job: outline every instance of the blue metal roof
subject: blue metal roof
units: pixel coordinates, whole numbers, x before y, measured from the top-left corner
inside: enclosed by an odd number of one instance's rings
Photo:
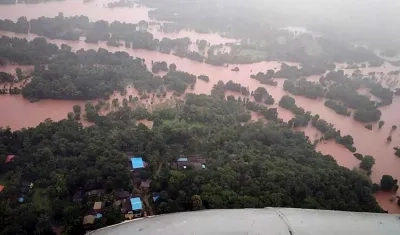
[[[181,157],[180,159],[179,157],[177,161],[180,162],[187,162],[188,160],[189,159],[185,157]]]
[[[142,203],[140,197],[134,197],[136,198],[132,198],[130,199],[132,207],[132,210],[141,210],[142,208]]]
[[[96,216],[97,219],[102,218],[102,214],[101,213],[97,213]]]
[[[131,158],[131,161],[133,169],[144,168],[144,163],[142,158],[140,157],[135,157]]]
[[[154,196],[153,199],[154,202],[160,197],[158,196]]]

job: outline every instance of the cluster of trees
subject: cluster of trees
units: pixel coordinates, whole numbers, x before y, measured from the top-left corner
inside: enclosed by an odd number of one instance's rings
[[[197,78],[204,81],[208,83],[210,80],[208,76],[206,75],[199,75]]]
[[[375,162],[375,161],[374,157],[369,155],[365,155],[361,161],[359,165],[360,168],[368,172],[367,173],[369,176],[372,172],[372,167],[374,166]]]
[[[52,39],[75,40],[79,40],[79,37],[84,35],[77,29],[88,30],[90,27],[90,23],[88,17],[82,16],[64,17],[62,13],[59,13],[59,15],[53,18],[49,18],[43,16],[36,19],[31,19],[27,24],[29,32]]]
[[[294,98],[287,95],[286,95],[282,97],[279,102],[279,106],[281,106],[281,107],[289,110],[296,115],[304,115],[306,114],[305,110],[301,107],[298,107],[295,102],[295,100]],[[307,116],[309,116],[308,114]]]
[[[231,80],[229,80],[225,85],[225,90],[227,90],[240,93],[243,95],[248,96],[250,95],[249,89],[248,88],[243,86],[239,83],[236,83]]]
[[[155,62],[152,62],[152,72],[155,73],[159,73],[161,71],[168,72],[168,64],[164,61],[158,62],[159,61]]]
[[[363,156],[362,154],[358,153],[354,153],[354,157],[361,161],[360,162],[359,167],[364,170],[366,171],[367,175],[369,175],[372,173],[372,169],[375,163],[375,160],[373,156],[369,155],[367,155]],[[383,176],[381,182],[381,185],[378,185],[374,184],[374,192],[378,190],[381,190],[388,191],[388,187],[387,184],[391,184],[393,183],[397,184],[397,179],[395,182],[390,180],[387,176]],[[397,192],[397,189],[394,184],[391,188],[395,189]],[[382,181],[383,182],[385,183],[382,184]],[[392,182],[387,182],[390,181]]]
[[[268,92],[264,87],[259,87],[253,92],[252,93],[254,97],[255,101],[259,102],[263,102],[263,100],[265,104],[271,105],[275,103],[275,101],[274,99]]]
[[[320,84],[308,81],[305,79],[301,79],[297,81],[287,80],[286,80],[283,85],[284,90],[289,92],[295,95],[299,95],[304,96],[311,99],[315,99],[326,96],[325,95],[325,91],[323,87]]]
[[[12,74],[0,71],[0,84],[3,83],[9,83],[13,82],[15,78]]]
[[[313,115],[311,122],[312,126],[313,126],[324,134],[324,136],[320,139],[322,140],[323,139],[328,140],[333,139],[339,144],[343,145],[347,148],[352,152],[356,152],[356,148],[353,146],[354,142],[353,137],[349,135],[341,136],[340,130],[338,130],[330,123],[320,118],[318,114],[314,116]]]
[[[278,113],[276,108],[268,108],[265,106],[256,102],[252,102],[249,98],[243,98],[243,99],[239,96],[240,97],[236,100],[234,96],[229,96],[228,95],[227,100],[236,102],[242,106],[246,109],[250,111],[256,112],[262,115],[268,120],[277,121],[278,119]],[[216,85],[214,85],[212,90],[211,93],[212,96],[220,99],[224,99],[225,97],[225,91],[227,90],[225,85],[223,81],[219,81]],[[267,96],[266,95],[267,99],[273,99],[274,98]],[[247,94],[247,90],[246,88],[246,92]]]
[[[397,192],[398,188],[399,188],[398,184],[398,180],[393,178],[391,175],[383,175],[380,181],[380,185],[379,189],[383,191],[396,192]]]
[[[399,147],[395,147],[394,149],[395,151],[395,155],[399,157],[400,157],[400,148]]]
[[[72,52],[70,47],[63,44],[60,49],[55,45],[49,43],[43,38],[35,38],[33,41],[29,42],[24,39],[2,37],[0,41],[0,53],[3,52],[2,56],[7,60],[22,64],[31,64],[35,65],[32,81],[23,88],[22,93],[24,96],[32,100],[43,99],[79,99],[108,98],[114,91],[118,90],[123,91],[127,82],[132,82],[135,87],[140,93],[161,91],[164,92],[165,88],[183,94],[189,85],[193,87],[196,81],[196,76],[180,71],[176,71],[176,65],[171,63],[168,67],[167,62],[153,63],[153,71],[170,71],[162,78],[158,76],[153,76],[146,66],[142,59],[132,57],[126,52],[120,52],[111,53],[104,49],[86,51],[82,49],[76,52]],[[1,74],[5,81],[11,78],[6,74]]]
[[[326,107],[330,108],[336,112],[338,114],[346,116],[350,116],[351,114],[351,112],[344,106],[338,102],[331,100],[326,100],[324,104]]]
[[[25,98],[32,99],[64,99],[71,100],[78,99],[82,100],[98,98],[102,97],[107,98],[117,89],[122,90],[124,89],[123,78],[120,74],[106,69],[93,66],[88,66],[84,68],[77,66],[50,65],[47,70],[37,71],[30,82],[23,88],[22,93]]]
[[[364,126],[366,129],[370,130],[374,129],[373,128],[372,124],[368,124]]]
[[[370,100],[367,96],[358,94],[356,90],[352,88],[347,86],[337,85],[330,88],[326,95],[326,97],[329,99],[342,101],[343,105],[347,107],[357,109],[354,113],[354,119],[361,122],[375,122],[380,120],[381,115],[381,111],[377,109],[376,103]],[[344,109],[340,108],[341,109],[344,111]]]
[[[372,184],[359,174],[337,165],[333,158],[316,152],[303,133],[291,131],[287,124],[272,122],[267,125],[260,122],[241,125],[241,121],[251,119],[243,101],[204,95],[187,94],[185,102],[179,105],[158,109],[147,115],[155,122],[152,130],[141,124],[135,127],[135,119],[146,110],[136,111],[127,106],[120,107],[106,116],[96,118],[96,125],[86,128],[72,119],[55,122],[48,120],[36,127],[13,132],[9,129],[0,129],[0,155],[3,163],[6,155],[11,153],[19,156],[11,163],[1,165],[2,180],[6,186],[0,195],[0,207],[3,211],[4,221],[0,228],[4,234],[31,233],[51,233],[51,225],[62,227],[67,234],[83,234],[82,221],[84,215],[89,211],[94,200],[101,200],[106,204],[98,227],[119,223],[122,219],[119,211],[114,205],[114,192],[120,189],[131,191],[129,163],[124,153],[129,152],[142,156],[149,165],[148,170],[152,179],[151,191],[161,193],[154,206],[156,213],[170,213],[189,210],[228,208],[300,207],[305,208],[354,211],[383,212],[372,195]],[[195,154],[203,156],[207,161],[207,169],[201,170],[189,169],[170,169],[167,163],[174,161],[182,154]],[[24,203],[18,203],[19,185],[24,179],[35,183],[34,188],[26,194]],[[105,189],[104,194],[93,198],[84,195],[81,201],[73,201],[73,195],[78,192],[86,192],[94,189]],[[97,108],[87,104],[86,110],[95,113]],[[79,112],[79,107],[73,110]]]
[[[192,90],[196,82],[196,76],[192,74],[186,73],[188,72],[178,71],[169,71],[165,76],[163,76],[164,85],[165,85],[167,90],[175,91],[176,93],[180,95],[184,93],[188,87],[189,86],[190,86]]]
[[[21,94],[22,90],[21,89],[17,87],[12,87],[14,88],[8,88],[10,89],[4,88],[1,89],[0,87],[0,94]]]
[[[325,73],[328,70],[333,70],[335,67],[335,65],[331,63],[327,63],[309,58],[310,59],[300,60],[301,64],[300,68],[297,67],[299,66],[290,66],[284,63],[281,64],[281,69],[274,74],[275,79],[276,78],[285,78],[293,80],[293,79],[297,79],[303,77],[307,77],[313,75],[317,75]],[[293,61],[297,61],[299,60],[295,60]]]
[[[43,38],[36,38],[29,42],[26,39],[12,38],[3,35],[0,39],[0,54],[2,59],[6,61],[11,61],[23,65],[46,64],[50,60],[51,56],[58,52],[58,48],[56,45],[49,43]]]
[[[290,110],[294,115],[295,113],[295,117],[290,120],[289,120],[288,124],[292,127],[307,126],[312,117],[311,112],[307,111],[307,113],[302,107],[298,107],[295,102],[295,99],[289,96],[285,95],[286,96],[283,96],[279,102],[279,106],[286,109]]]
[[[355,89],[346,86],[336,85],[338,86],[331,87],[327,93],[326,97],[329,99],[338,100],[342,102],[346,107],[357,109],[366,109],[375,108],[375,102],[371,101],[367,96],[358,94]]]
[[[30,99],[82,99],[84,100],[103,97],[107,98],[116,90],[124,90],[125,85],[124,80],[131,81],[139,91],[154,91],[160,88],[162,84],[162,79],[153,76],[141,59],[134,59],[125,52],[119,52],[111,53],[104,49],[83,51],[83,49],[73,53],[68,46],[63,45],[51,58],[47,63],[47,69],[42,65],[35,65],[32,81],[25,86],[22,92],[24,96]]]
[[[115,198],[115,191],[120,189],[131,190],[129,166],[125,156],[115,145],[113,138],[96,128],[83,128],[81,124],[71,120],[64,120],[57,123],[48,120],[34,128],[26,129],[22,131],[13,132],[9,129],[0,129],[2,163],[7,153],[14,153],[19,156],[13,162],[1,167],[2,179],[7,181],[6,187],[2,192],[0,206],[3,213],[4,222],[0,226],[3,234],[16,234],[20,233],[35,234],[53,234],[51,226],[64,227],[66,234],[83,234],[82,220],[84,215],[90,210],[95,200],[104,200],[105,206],[103,214],[104,218],[99,226],[104,226],[123,221],[119,216],[111,198]],[[21,196],[20,189],[22,181],[34,182],[34,188],[24,196],[24,203],[18,203],[17,198]],[[85,192],[97,189],[107,190],[103,195],[91,197],[85,196]],[[82,201],[73,201],[73,195],[78,192],[83,194]]]
[[[204,51],[208,45],[209,47],[210,45],[211,44],[207,41],[202,39],[203,40],[196,40],[196,45],[197,43],[198,48],[200,51]]]
[[[262,72],[258,72],[256,75],[252,74],[250,77],[257,80],[262,84],[272,85],[273,86],[277,86],[277,82],[273,80],[273,79],[275,72],[274,70],[270,69],[265,74]]]
[[[125,47],[139,49],[154,50],[169,54],[172,52],[179,57],[183,57],[200,62],[204,62],[204,57],[196,52],[187,50],[192,41],[187,37],[174,39],[164,38],[161,41],[154,38],[153,34],[147,31],[148,23],[142,20],[137,24],[128,23],[116,21],[110,23],[106,21],[102,20],[90,22],[88,17],[82,16],[64,17],[61,12],[59,15],[53,18],[45,17],[41,17],[36,19],[32,19],[28,22],[26,17],[20,17],[17,22],[6,20],[0,20],[0,29],[20,33],[27,33],[29,32],[52,39],[75,40],[79,40],[81,36],[86,36],[85,42],[90,43],[97,43],[100,41],[106,41],[109,46],[119,46],[123,45],[120,41],[124,41]]]
[[[354,113],[354,119],[361,122],[375,122],[380,120],[381,115],[381,111],[375,108],[373,109],[357,109]]]
[[[281,64],[281,69],[274,74],[275,79],[276,78],[280,78],[295,79],[299,78],[303,76],[306,76],[306,73],[305,75],[300,67],[300,69],[296,66],[290,66],[284,63]]]
[[[392,104],[393,98],[393,94],[394,94],[390,89],[382,87],[380,84],[375,83],[371,83],[371,85],[369,86],[371,94],[372,94],[376,96],[382,100],[380,103],[380,105],[388,105]]]
[[[108,8],[112,8],[125,7],[134,7],[134,2],[129,0],[117,0],[119,1],[109,2],[107,5]]]
[[[0,30],[9,31],[17,33],[23,33],[27,34],[29,31],[29,22],[26,17],[19,17],[17,21],[15,22],[12,21],[7,19],[1,20],[0,21]]]

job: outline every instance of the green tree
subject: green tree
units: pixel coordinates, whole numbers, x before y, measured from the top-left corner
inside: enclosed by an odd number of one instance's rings
[[[24,78],[21,68],[20,69],[19,67],[15,69],[16,75],[18,79],[18,81],[20,81],[24,80]]]
[[[379,129],[381,129],[385,123],[382,119],[380,122],[379,120]]]
[[[69,120],[73,120],[74,118],[74,113],[73,112],[69,112],[67,116]]]
[[[397,183],[398,183],[397,179],[395,179],[390,175],[383,175],[380,182],[380,186],[381,190],[386,191],[391,191],[398,188]]]
[[[81,113],[81,106],[79,105],[74,105],[73,108],[73,110],[75,114],[80,113]]]
[[[192,203],[192,209],[195,210],[200,210],[204,209],[203,203],[201,197],[198,195],[194,195],[191,197]]]
[[[371,130],[373,129],[372,124],[368,124],[364,126],[366,129]]]
[[[365,155],[363,159],[364,160],[361,160],[360,164],[360,168],[366,170],[370,175],[372,167],[375,163],[375,159],[371,156],[369,155]]]

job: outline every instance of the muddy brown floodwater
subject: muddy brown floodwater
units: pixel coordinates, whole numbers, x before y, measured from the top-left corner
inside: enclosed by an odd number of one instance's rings
[[[400,159],[394,155],[393,147],[400,146],[400,130],[390,133],[391,125],[400,125],[400,97],[394,97],[393,104],[381,108],[382,118],[385,122],[383,129],[378,129],[376,122],[372,131],[367,130],[362,123],[356,122],[350,117],[345,117],[337,114],[332,110],[324,106],[324,99],[313,100],[295,95],[297,105],[298,105],[332,123],[344,135],[348,134],[353,136],[355,143],[358,152],[364,155],[368,154],[375,157],[376,163],[372,170],[371,179],[378,183],[382,175],[387,174],[391,175],[395,178],[400,179]],[[113,52],[123,50],[133,56],[145,59],[147,66],[151,66],[151,61],[165,61],[169,64],[174,62],[179,69],[196,75],[206,74],[211,78],[209,83],[198,80],[193,90],[189,91],[198,94],[202,93],[209,94],[214,84],[221,80],[225,82],[232,80],[254,90],[260,86],[264,86],[274,98],[278,102],[283,95],[287,94],[282,88],[283,80],[278,80],[278,86],[274,87],[261,84],[257,81],[250,78],[250,74],[273,69],[280,68],[280,62],[276,61],[265,62],[243,65],[230,65],[229,68],[219,67],[197,62],[167,54],[151,51],[127,49],[123,48],[109,47],[104,43],[96,44],[89,44],[79,41],[48,40],[58,45],[67,44],[74,50],[104,48]],[[5,6],[0,6],[0,17],[16,20],[20,16],[26,16],[30,18],[36,18],[42,16],[54,16],[61,12],[66,16],[70,16],[80,14],[88,16],[91,20],[98,20],[102,19],[110,21],[117,20],[134,23],[143,20],[148,20],[148,8],[124,8],[110,9],[102,7],[107,1],[96,1],[84,4],[79,1],[67,1],[42,4],[26,5],[22,4]],[[18,95],[2,95],[0,99],[0,109],[3,113],[0,117],[0,126],[10,126],[13,130],[25,127],[34,127],[47,118],[55,120],[60,120],[66,117],[67,113],[71,111],[74,104],[84,105],[85,101],[71,101],[45,100],[35,103],[31,103]],[[350,151],[333,141],[318,143],[317,150],[323,153],[332,155],[340,165],[351,169],[358,166],[359,162]],[[216,44],[219,40],[223,43],[232,40],[210,34],[197,34],[190,31],[186,31],[180,34],[175,34],[170,37],[189,36],[192,41],[206,38]],[[375,196],[382,207],[392,213],[400,213],[400,208],[388,200],[393,196],[386,193],[379,193]],[[388,72],[399,68],[387,64],[377,68],[369,68],[363,69],[363,73],[374,72]],[[298,131],[304,131],[311,141],[323,135],[313,127],[309,126]],[[279,108],[276,104],[272,106],[278,107],[279,117],[286,121],[290,120],[294,116],[290,111]],[[32,40],[36,35],[26,35],[0,31],[0,35],[13,36]],[[0,67],[0,70],[14,71],[16,66],[11,67]],[[234,72],[230,70],[233,66],[239,66],[240,72]],[[386,143],[387,135],[392,135],[392,143]],[[319,76],[312,76],[309,80],[318,81]],[[253,113],[252,120],[256,120],[261,117]],[[132,87],[127,93],[135,95],[135,91]],[[355,70],[345,69],[346,73],[351,73]],[[146,125],[151,126],[147,121],[141,121]],[[123,98],[118,94],[114,94],[114,97]],[[158,31],[156,37],[162,37]],[[295,63],[288,63],[292,65],[298,65]]]

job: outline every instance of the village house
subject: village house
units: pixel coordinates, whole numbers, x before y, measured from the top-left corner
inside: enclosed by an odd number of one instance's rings
[[[150,183],[151,185],[152,180],[148,179],[147,180],[141,181],[140,187],[143,188],[148,188],[146,189],[150,188]]]
[[[86,227],[92,225],[93,225],[94,222],[96,218],[96,216],[92,215],[86,215],[83,219],[83,225]]]
[[[99,201],[97,202],[95,202],[93,207],[93,211],[97,212],[101,212],[103,205],[103,203]]]
[[[179,157],[175,162],[170,165],[175,168],[181,168],[186,169],[187,167],[191,167],[197,169],[205,169],[206,167],[206,161],[203,157],[196,155],[189,155],[191,156],[183,157]]]
[[[134,197],[130,199],[131,204],[132,208],[132,213],[135,218],[141,217],[142,209],[143,209],[143,205],[141,200],[140,197]]]
[[[105,190],[101,189],[95,189],[97,190],[92,190],[87,192],[86,194],[89,196],[100,196],[100,195],[105,193]]]
[[[130,197],[130,193],[127,191],[117,191],[116,194],[116,199],[118,200],[128,198]]]
[[[20,192],[21,190],[21,193],[25,194],[27,193],[33,188],[34,184],[32,182],[24,181],[23,181],[21,185]]]
[[[131,165],[132,166],[131,171],[133,171],[145,168],[145,164],[142,158],[143,157],[130,157]]]
[[[13,159],[17,156],[13,155],[7,155],[5,162],[5,163],[9,163],[13,161]]]

